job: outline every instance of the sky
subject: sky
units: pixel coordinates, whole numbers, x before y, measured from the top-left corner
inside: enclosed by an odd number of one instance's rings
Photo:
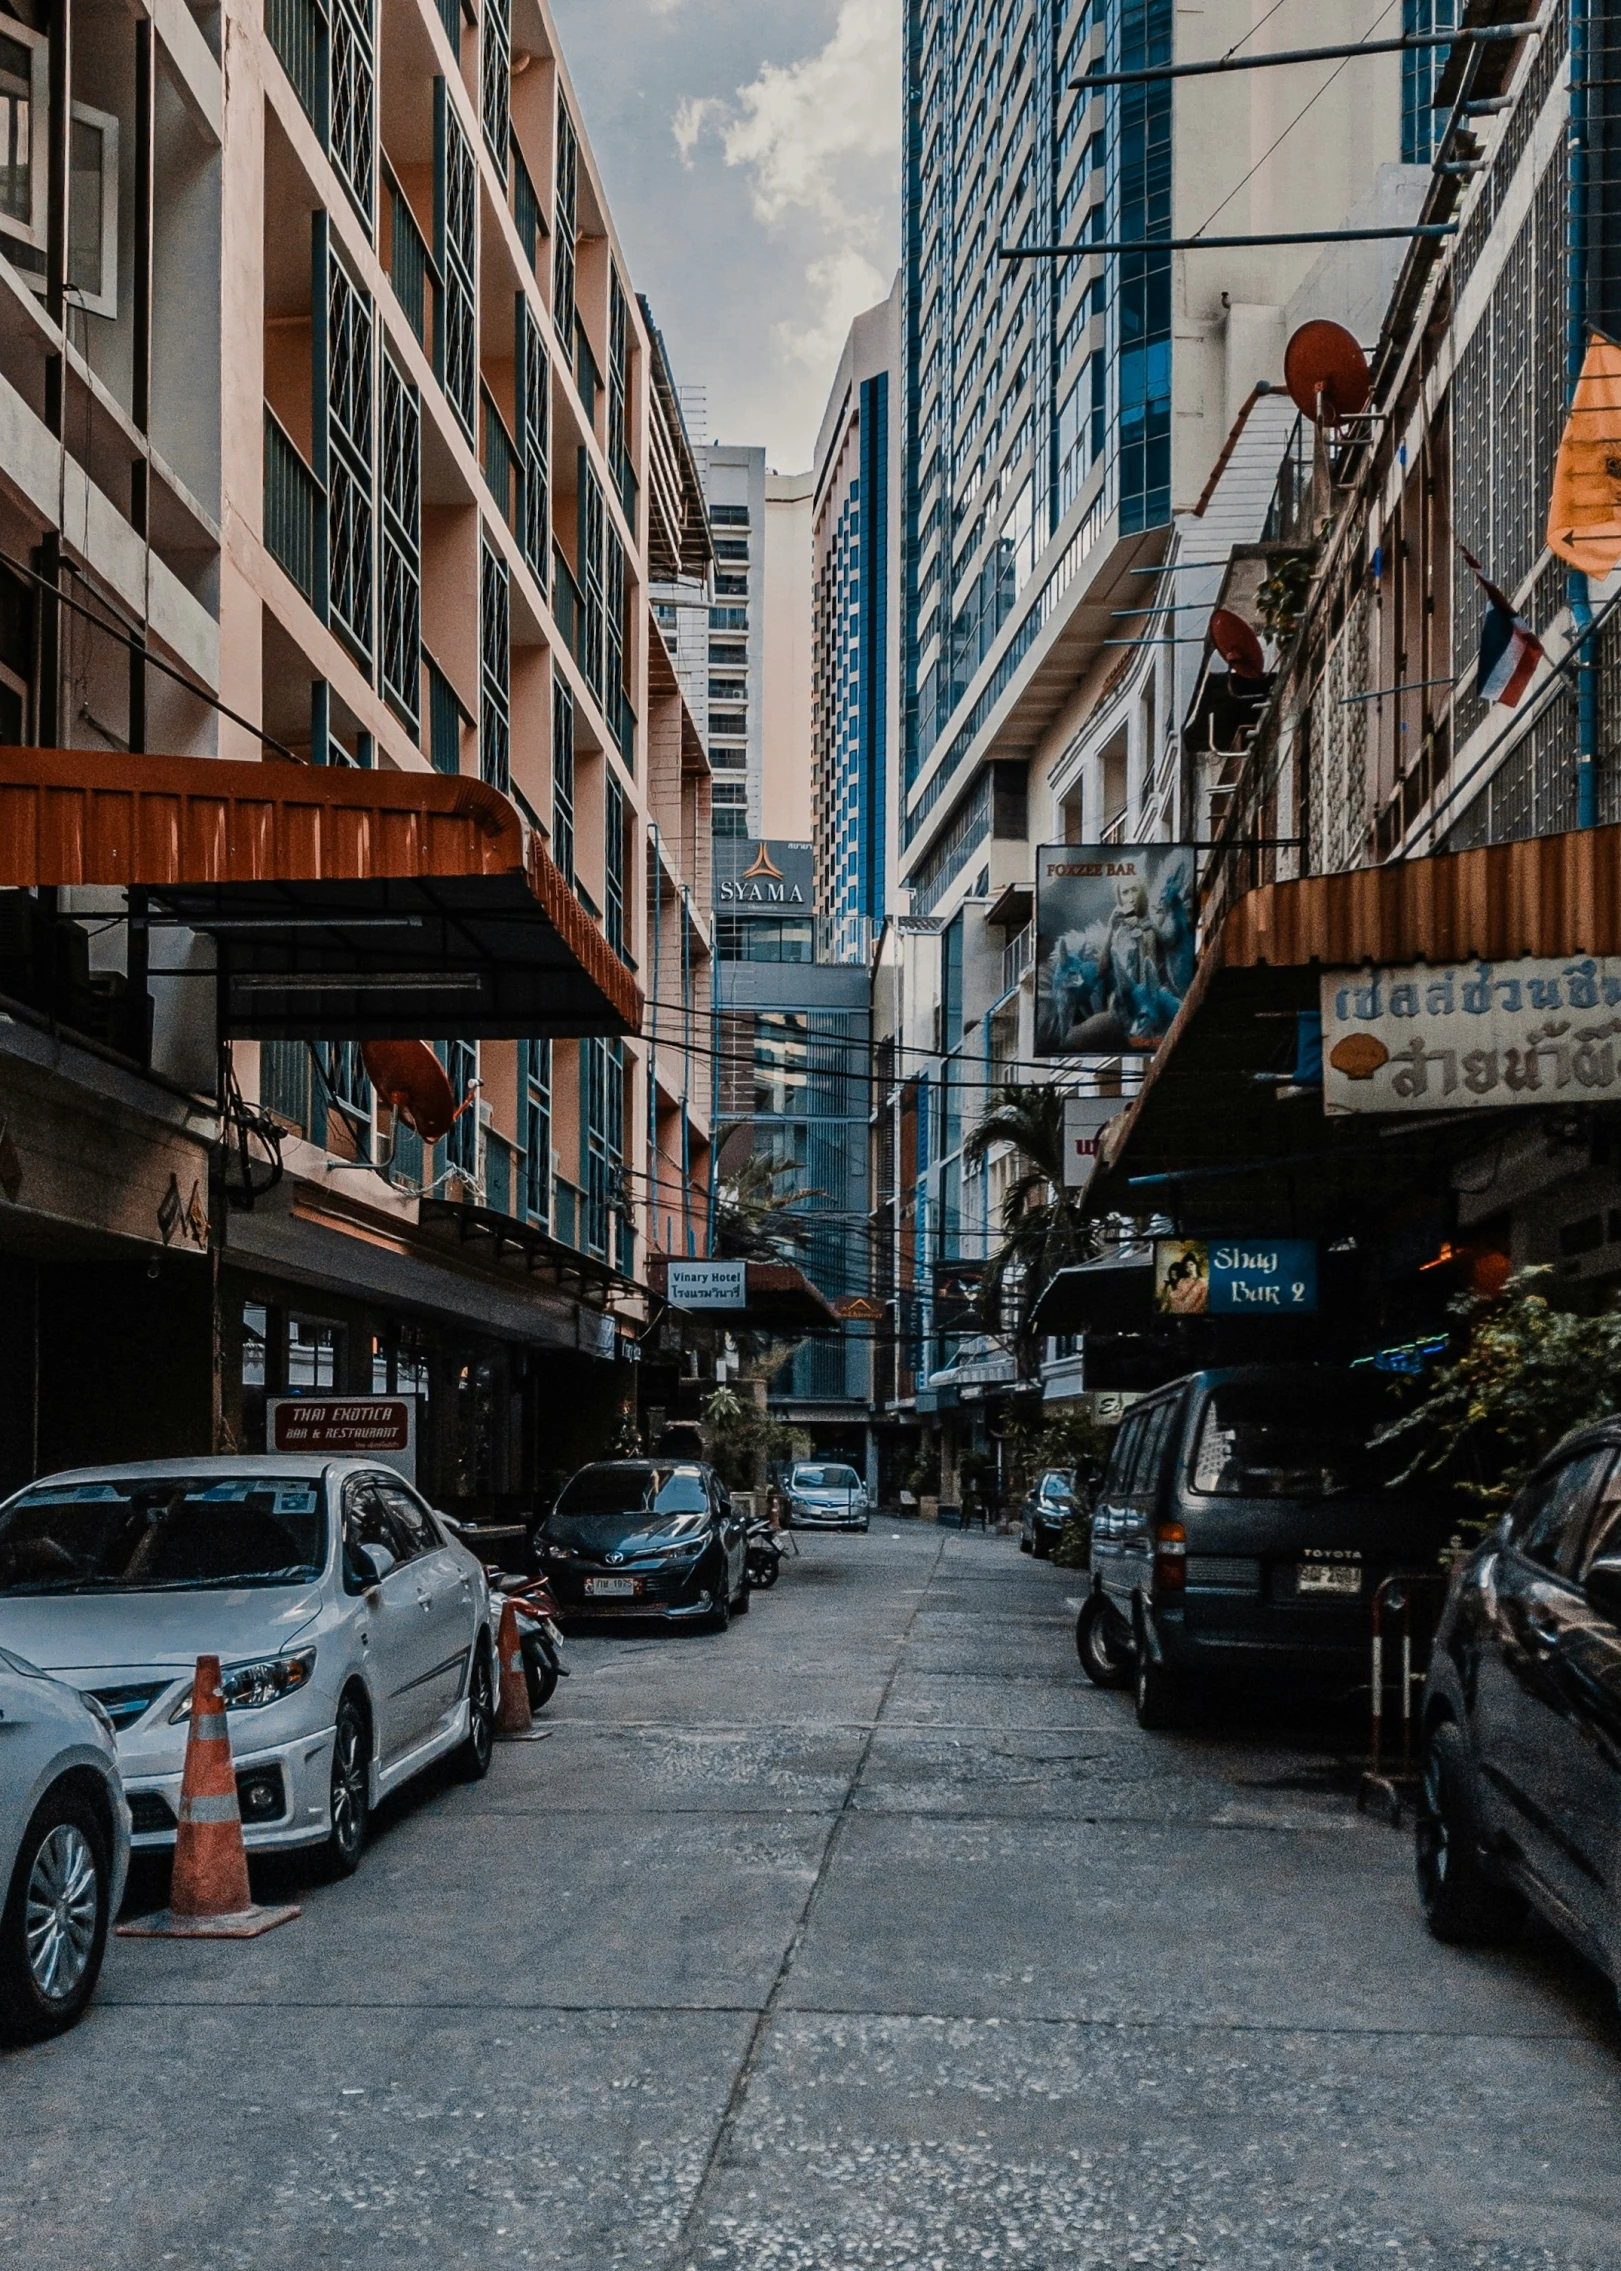
[[[710,438],[765,446],[769,465],[783,472],[806,470],[851,317],[887,296],[899,257],[900,0],[552,0],[554,19],[635,288],[647,295],[680,384],[707,388]]]

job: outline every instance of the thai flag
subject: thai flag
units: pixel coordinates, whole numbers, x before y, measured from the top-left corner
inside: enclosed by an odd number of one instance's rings
[[[1489,602],[1480,638],[1476,690],[1480,700],[1514,707],[1530,683],[1544,651],[1538,636],[1513,608],[1506,596],[1486,578],[1477,561],[1465,550],[1463,557],[1481,584]]]

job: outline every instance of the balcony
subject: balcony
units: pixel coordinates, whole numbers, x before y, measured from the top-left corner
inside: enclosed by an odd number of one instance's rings
[[[1035,958],[1035,932],[1033,924],[1028,924],[1005,943],[1002,954],[1002,990],[1005,995],[1015,989],[1033,967]]]
[[[396,298],[423,352],[431,353],[433,309],[429,294],[430,280],[437,290],[438,271],[411,207],[384,160],[384,173],[389,219],[389,239],[387,268]]]
[[[582,603],[579,588],[561,550],[553,545],[553,562],[552,611],[560,633],[576,662],[580,662]]]
[[[516,448],[498,407],[487,389],[482,389],[483,468],[486,485],[504,520],[516,532],[519,475]]]
[[[318,606],[319,553],[325,500],[322,486],[268,405],[265,409],[264,538],[268,550],[311,606]]]

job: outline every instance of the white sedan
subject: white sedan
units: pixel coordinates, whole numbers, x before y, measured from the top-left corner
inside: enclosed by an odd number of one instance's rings
[[[0,1648],[0,1948],[0,2040],[37,2040],[68,2027],[81,2015],[95,1987],[110,1923],[122,1897],[129,1853],[129,1818],[120,1783],[113,1733],[105,1713],[71,1686],[48,1677],[27,1661]]]
[[[482,1567],[396,1473],[364,1461],[285,1456],[165,1461],[77,1470],[37,1481],[0,1506],[0,1642],[94,1697],[114,1726],[137,1850],[173,1845],[196,1657],[219,1655],[245,1840],[250,1849],[321,1846],[339,1874],[358,1865],[370,1811],[383,1796],[445,1755],[457,1752],[470,1779],[488,1771],[494,1730],[495,1680],[487,1581]]]

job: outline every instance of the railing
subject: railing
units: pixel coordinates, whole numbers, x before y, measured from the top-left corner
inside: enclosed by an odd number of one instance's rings
[[[623,456],[614,469],[615,480],[621,506],[628,526],[634,535],[637,527],[637,506],[639,494],[639,485],[628,456]]]
[[[321,485],[267,403],[265,407],[264,532],[266,547],[308,602],[316,604],[318,545],[324,496]]]
[[[574,369],[576,386],[588,424],[594,429],[596,418],[596,397],[601,385],[601,379],[583,326],[576,317]]]
[[[268,37],[304,110],[324,142],[326,134],[327,20],[315,0],[267,0],[265,15]]]
[[[511,144],[513,198],[512,207],[515,224],[531,268],[538,273],[538,246],[543,224],[539,198],[534,183],[514,138]]]
[[[553,1184],[553,1234],[559,1242],[571,1247],[578,1247],[577,1227],[582,1194],[575,1185],[558,1175]]]
[[[461,0],[437,0],[438,12],[453,54],[459,57],[462,20]]]
[[[633,774],[635,769],[635,745],[636,715],[622,687],[618,690],[613,721],[617,746],[627,770]]]
[[[1309,544],[1313,539],[1312,518],[1313,452],[1305,437],[1305,420],[1298,417],[1289,437],[1263,527],[1261,543]]]
[[[435,271],[431,255],[408,201],[391,174],[386,176],[390,218],[390,248],[388,270],[396,297],[420,345],[429,348],[431,310],[427,286]]]
[[[579,588],[560,549],[553,545],[553,564],[552,611],[559,630],[569,650],[578,662],[579,654],[582,607]]]
[[[462,726],[473,723],[465,705],[444,673],[424,650],[424,661],[428,675],[429,693],[428,711],[430,760],[436,770],[452,776],[460,772]]]
[[[1028,924],[1005,944],[1002,959],[1002,988],[1004,993],[1012,991],[1033,966],[1035,958],[1035,933],[1033,924]]]
[[[485,1182],[485,1204],[494,1211],[509,1215],[515,1213],[514,1196],[517,1187],[513,1147],[507,1139],[492,1129],[486,1131]]]
[[[517,455],[515,445],[497,406],[486,388],[482,392],[485,480],[494,501],[509,526],[515,526],[517,489]]]

